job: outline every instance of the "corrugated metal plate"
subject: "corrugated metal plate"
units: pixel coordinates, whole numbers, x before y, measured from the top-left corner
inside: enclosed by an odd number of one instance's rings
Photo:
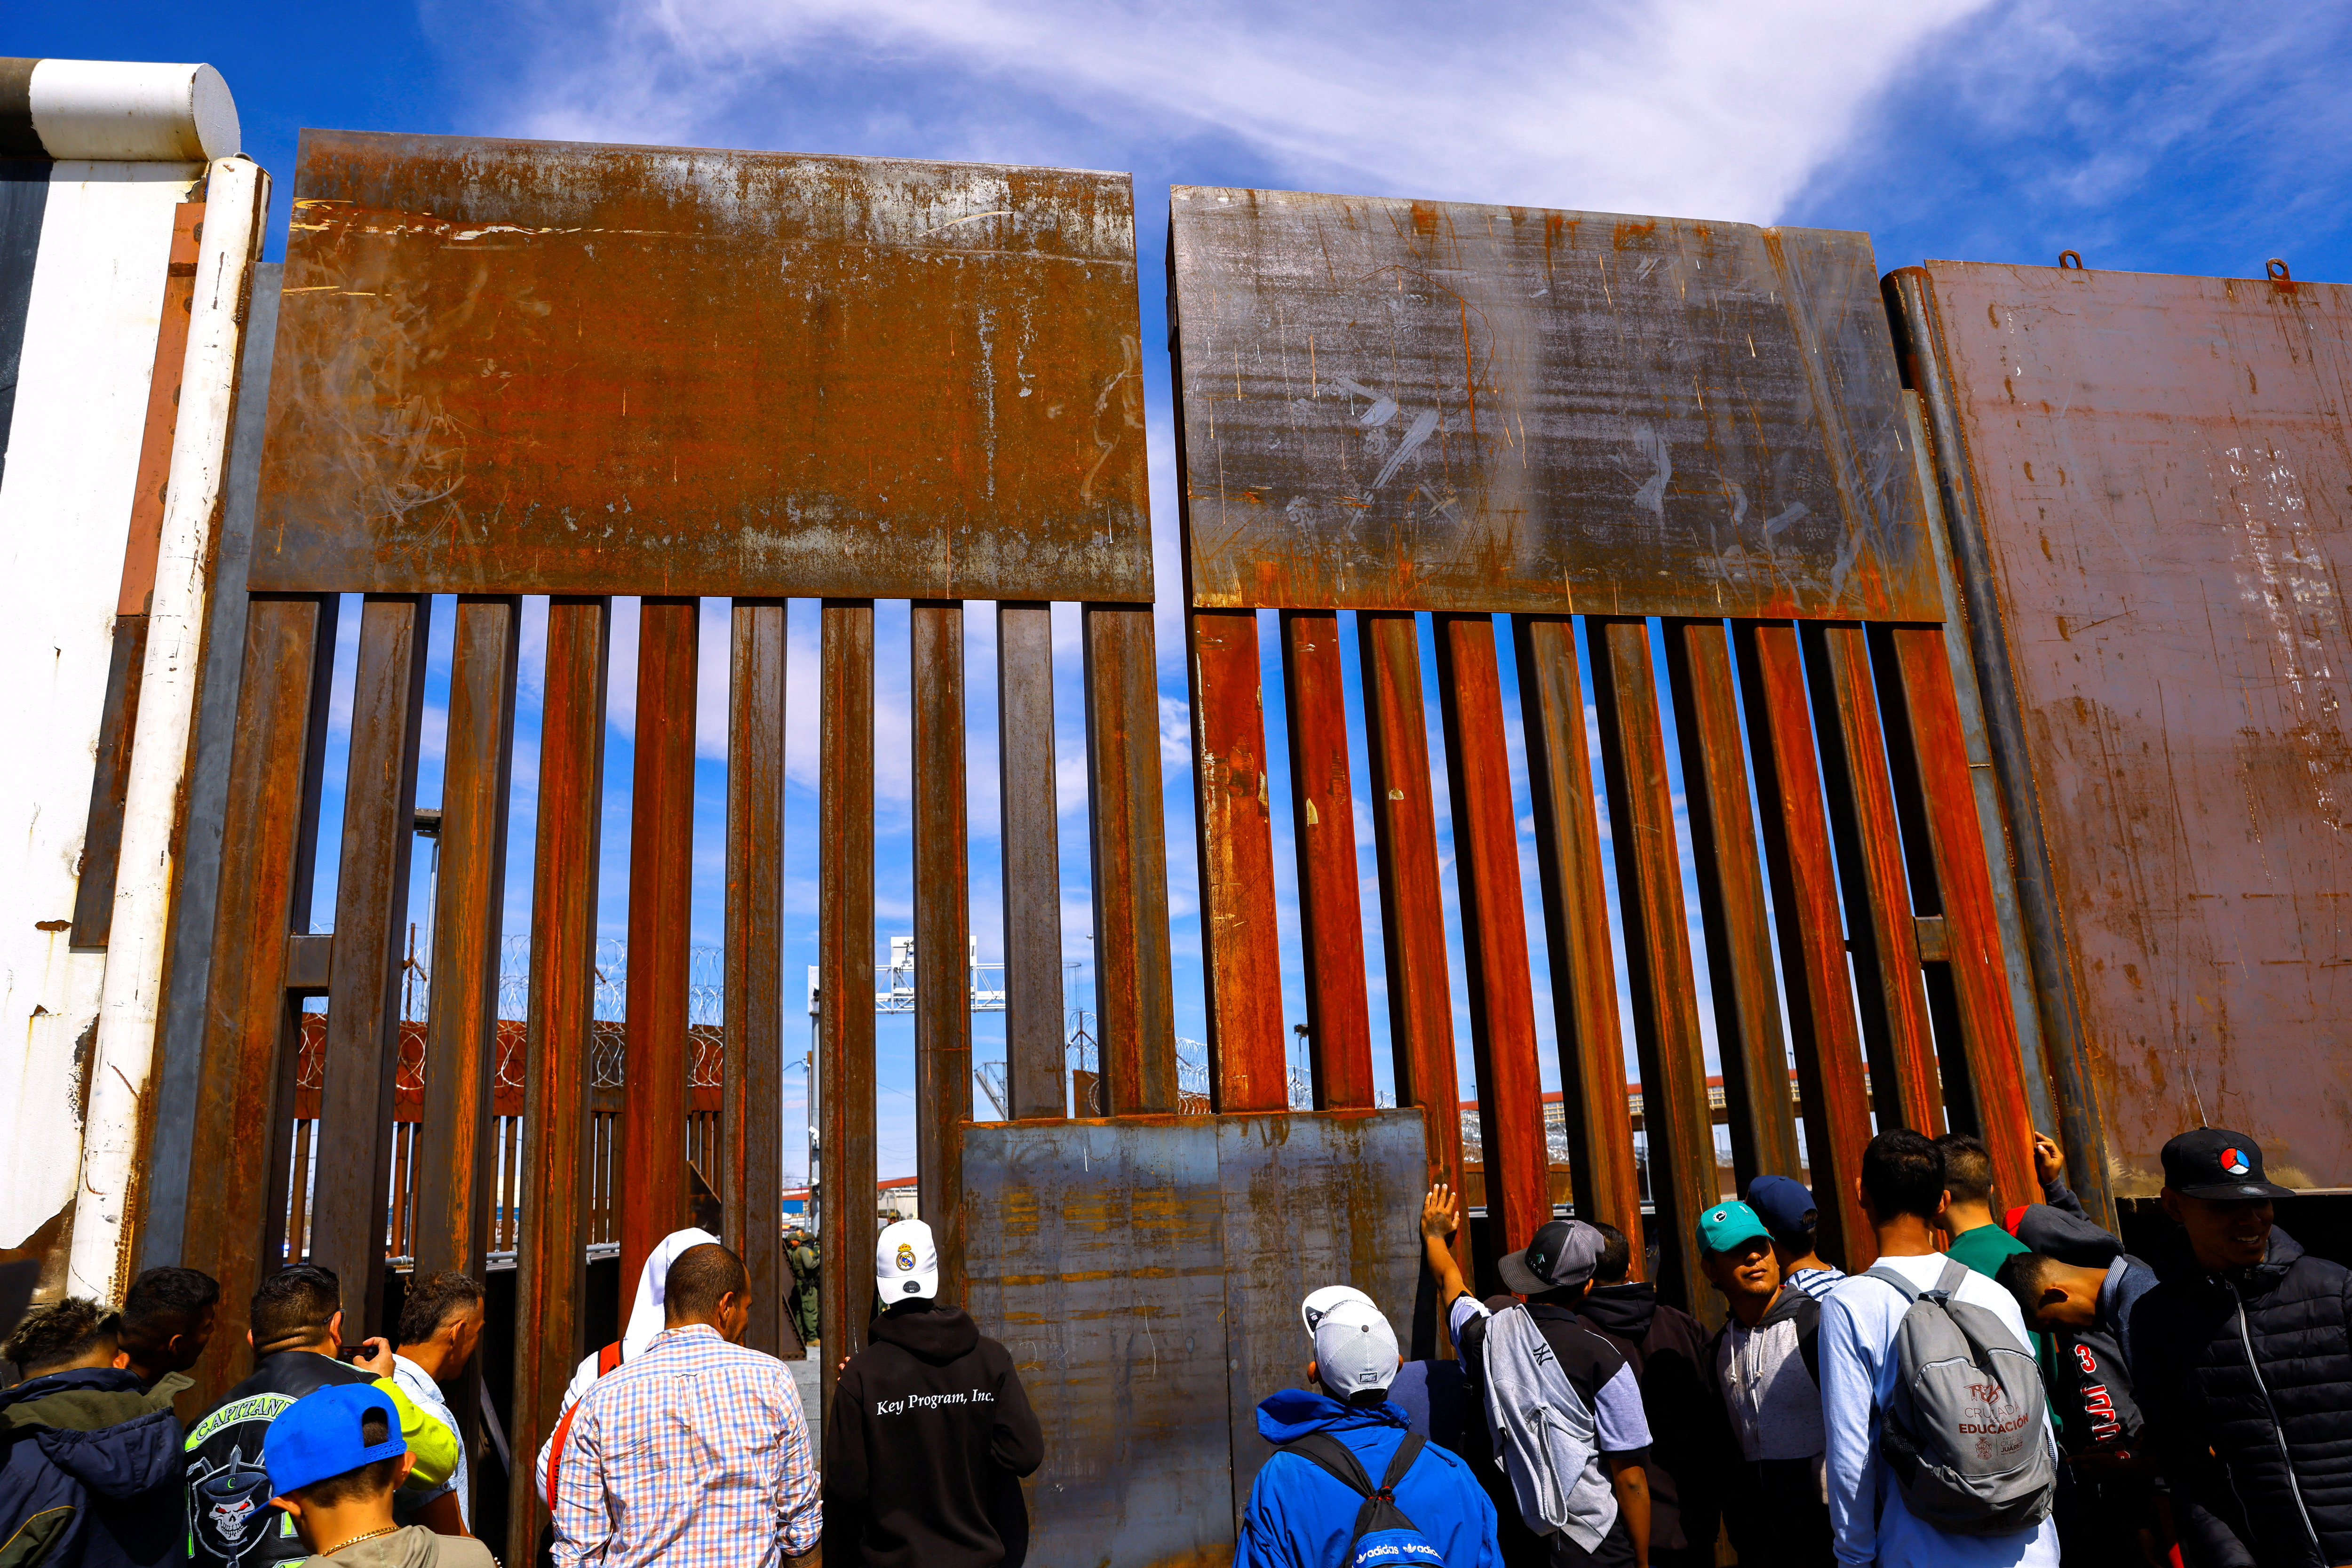
[[[2261,1139],[2274,1179],[2297,1186],[2352,1187],[2352,1058],[2334,1047],[2352,1020],[2351,776],[2343,708],[2352,673],[2341,574],[2352,561],[2352,289],[1932,261],[1927,268],[1999,594],[2039,805],[2059,889],[2118,1196],[2158,1191],[2161,1143],[2201,1119]]]
[[[1171,194],[1171,271],[1179,311],[1183,471],[1195,605],[1938,619],[1937,589],[1875,264],[1864,234],[1253,190],[1179,187]]]
[[[1029,1489],[1037,1563],[1192,1565],[1225,1560],[1240,1505],[1269,1448],[1255,1431],[1255,1401],[1300,1380],[1312,1351],[1297,1315],[1301,1298],[1318,1285],[1351,1282],[1380,1300],[1404,1343],[1418,1269],[1417,1207],[1426,1161],[1422,1113],[1410,1110],[967,1126],[964,1148],[971,1305],[983,1330],[1008,1344],[1045,1431],[1048,1457]]]
[[[254,589],[1150,599],[1130,182],[1125,174],[986,165],[342,132],[306,132],[302,141],[252,577]]]

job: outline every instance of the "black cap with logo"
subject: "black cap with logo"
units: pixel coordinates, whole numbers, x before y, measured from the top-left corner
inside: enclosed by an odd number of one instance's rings
[[[1517,1295],[1536,1295],[1580,1283],[1591,1278],[1607,1244],[1596,1227],[1576,1219],[1555,1219],[1541,1226],[1528,1249],[1501,1258],[1496,1267],[1506,1287]]]
[[[2168,1187],[2185,1196],[2202,1199],[2235,1200],[2294,1196],[2294,1191],[2266,1180],[2261,1146],[2243,1133],[2223,1129],[2201,1128],[2176,1136],[2164,1146],[2160,1155]]]

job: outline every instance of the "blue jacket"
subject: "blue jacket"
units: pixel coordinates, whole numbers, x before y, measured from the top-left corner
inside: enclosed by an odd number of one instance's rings
[[[1234,1568],[1341,1568],[1362,1498],[1301,1455],[1276,1452],[1258,1472],[1244,1513]],[[1448,1568],[1501,1568],[1494,1507],[1460,1457],[1432,1443],[1394,1490],[1397,1506],[1444,1556]],[[1346,1405],[1318,1391],[1288,1388],[1260,1403],[1257,1418],[1260,1434],[1277,1447],[1318,1431],[1330,1433],[1352,1451],[1376,1486],[1397,1447],[1408,1434],[1408,1415],[1392,1402],[1369,1407]]]
[[[39,1376],[0,1392],[0,1562],[20,1561],[110,1568],[178,1561],[183,1542],[181,1428],[164,1394],[149,1394],[128,1370],[78,1369]]]

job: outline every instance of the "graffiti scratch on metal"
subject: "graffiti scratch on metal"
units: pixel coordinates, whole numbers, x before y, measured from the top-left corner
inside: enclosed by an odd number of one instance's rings
[[[1195,605],[1938,619],[1940,610],[1890,339],[1866,235],[1258,190],[1177,187],[1171,197],[1171,271],[1178,303],[1183,469]]]

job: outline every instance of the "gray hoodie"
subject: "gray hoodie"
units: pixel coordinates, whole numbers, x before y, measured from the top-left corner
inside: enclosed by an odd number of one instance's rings
[[[1823,1453],[1826,1443],[1821,1394],[1811,1352],[1819,1320],[1819,1303],[1799,1287],[1785,1287],[1752,1329],[1729,1317],[1710,1346],[1706,1363],[1715,1376],[1743,1458],[1752,1462],[1811,1458]]]

